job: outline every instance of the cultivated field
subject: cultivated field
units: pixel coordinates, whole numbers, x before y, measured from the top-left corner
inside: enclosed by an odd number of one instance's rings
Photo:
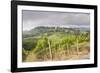
[[[33,29],[29,31],[24,31],[23,34],[23,45],[22,49],[23,47],[22,54],[22,61],[25,62],[31,62],[48,61],[55,61],[68,60],[72,60],[89,59],[90,57],[90,33],[89,29],[79,28],[67,28],[55,27],[57,28],[53,27],[41,27],[43,26],[39,27]]]

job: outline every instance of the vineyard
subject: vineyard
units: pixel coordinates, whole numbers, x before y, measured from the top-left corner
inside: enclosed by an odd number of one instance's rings
[[[79,29],[73,29],[75,28],[71,29],[59,28],[58,29],[50,28],[51,29],[46,29],[46,31],[45,32],[41,30],[40,31],[38,30],[40,32],[34,35],[34,34],[23,35],[23,42],[22,57],[22,61],[25,62],[30,62],[45,61],[54,61],[69,60],[84,59],[89,59],[90,49],[90,32],[88,31],[82,31]],[[43,27],[42,28],[45,30]]]

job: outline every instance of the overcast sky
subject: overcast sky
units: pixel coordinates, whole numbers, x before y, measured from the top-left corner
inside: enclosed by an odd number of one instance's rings
[[[38,26],[48,26],[52,27],[53,26],[65,27],[69,28],[67,27],[77,27],[75,28],[80,27],[89,28],[90,26],[90,14],[82,13],[73,13],[69,12],[71,13],[65,12],[53,12],[41,11],[37,11],[23,10],[22,13],[23,19],[22,23],[23,21],[23,30],[30,30]]]

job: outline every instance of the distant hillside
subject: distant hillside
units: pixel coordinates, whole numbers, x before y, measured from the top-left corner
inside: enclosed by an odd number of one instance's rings
[[[66,33],[71,32],[76,32],[74,31],[79,30],[81,32],[89,31],[89,29],[87,28],[71,28],[57,27],[50,27],[41,26],[34,28],[35,29],[31,29],[30,31],[23,31],[23,36],[24,38],[34,36],[38,36],[44,33],[48,33],[51,34],[49,33],[60,32]]]

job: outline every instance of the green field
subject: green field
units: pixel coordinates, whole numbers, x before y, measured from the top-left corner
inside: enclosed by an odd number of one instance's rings
[[[37,27],[37,28],[30,30],[32,31],[26,31],[28,32],[24,31],[23,34],[23,40],[22,44],[23,42],[22,57],[22,61],[25,62],[30,62],[47,61],[55,61],[68,60],[85,59],[89,59],[90,49],[90,31],[86,29],[72,28],[63,28],[57,27],[56,29],[53,27]]]

